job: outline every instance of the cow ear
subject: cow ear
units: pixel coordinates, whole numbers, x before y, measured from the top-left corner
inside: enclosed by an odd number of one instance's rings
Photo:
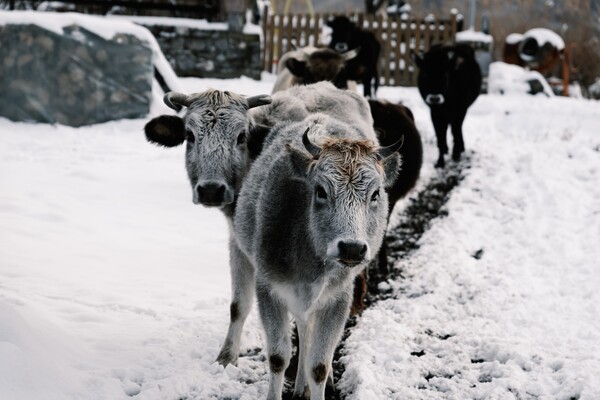
[[[247,141],[247,146],[249,153],[250,157],[252,160],[256,159],[261,152],[263,147],[264,142],[267,136],[270,131],[270,127],[266,125],[260,124],[255,124],[250,128],[249,133],[249,137]]]
[[[300,177],[306,177],[308,172],[308,168],[310,164],[314,159],[304,150],[298,149],[288,144],[287,148],[290,153],[293,170],[296,175]]]
[[[398,152],[395,152],[382,160],[383,164],[384,174],[384,188],[391,188],[396,181],[399,175],[401,168],[402,163],[401,156]]]
[[[402,147],[404,140],[404,135],[396,143],[378,150],[378,157],[382,160],[384,172],[384,186],[388,188],[392,187],[398,177],[401,164],[401,157],[398,151]]]
[[[423,61],[423,57],[422,53],[419,53],[411,52],[411,57],[414,63],[415,64],[416,64],[418,68],[422,68]]]
[[[153,119],[146,124],[144,128],[145,134],[148,141],[155,144],[167,147],[174,147],[183,143],[185,139],[185,128],[183,119],[177,116],[167,115],[163,115]]]
[[[306,69],[306,63],[305,61],[301,61],[294,58],[289,58],[291,59],[286,60],[286,66],[294,76],[303,77]]]

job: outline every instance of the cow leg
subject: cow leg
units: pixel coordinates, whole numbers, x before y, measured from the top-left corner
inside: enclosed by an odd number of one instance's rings
[[[257,295],[259,312],[265,333],[266,337],[268,358],[270,371],[269,388],[267,398],[269,400],[281,400],[284,381],[284,377],[285,371],[290,362],[291,354],[291,342],[288,331],[289,321],[288,312],[286,308],[280,300],[273,297],[269,284],[257,283]]]
[[[230,306],[230,322],[226,338],[216,361],[221,365],[236,364],[239,356],[241,335],[245,321],[251,309],[254,295],[255,285],[254,268],[246,257],[239,248],[233,239],[229,241],[230,257],[230,265],[232,281],[232,300]]]
[[[444,155],[448,153],[448,148],[446,136],[447,131],[449,122],[444,112],[437,107],[431,109],[431,117],[436,135],[439,154],[438,160],[435,164],[436,168],[442,168],[445,166]]]
[[[364,74],[362,79],[361,81],[363,85],[363,93],[365,97],[371,97],[371,77],[367,76],[365,76],[369,74]]]
[[[465,149],[462,130],[462,126],[466,115],[467,109],[462,110],[453,119],[451,123],[451,129],[454,143],[453,146],[452,159],[455,161],[459,161],[461,156]]]
[[[308,400],[310,395],[308,384],[306,380],[305,362],[307,349],[307,340],[309,333],[310,326],[304,321],[296,320],[296,324],[298,331],[298,367],[296,375],[295,384],[292,400]]]
[[[367,289],[367,272],[365,268],[360,274],[355,277],[354,283],[353,300],[351,310],[351,315],[359,315],[365,308],[364,299],[366,295]]]
[[[308,346],[308,354],[306,359],[305,366],[308,377],[310,390],[311,400],[323,400],[325,395],[326,383],[331,371],[333,357],[335,349],[341,338],[350,307],[351,299],[351,295],[349,291],[343,296],[333,299],[323,308],[316,311],[314,321],[314,327],[310,335]]]

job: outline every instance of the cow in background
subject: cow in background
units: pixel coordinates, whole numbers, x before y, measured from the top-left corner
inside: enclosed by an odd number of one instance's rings
[[[346,67],[348,79],[358,81],[362,83],[364,96],[368,97],[375,96],[379,84],[378,63],[381,46],[372,32],[365,31],[356,25],[346,17],[339,16],[326,23],[332,30],[331,40],[328,46],[340,53],[343,53],[353,49],[359,49],[358,55],[347,63]]]
[[[424,55],[414,55],[414,61],[419,68],[418,85],[420,93],[426,104],[430,107],[431,117],[436,134],[439,156],[435,166],[441,168],[445,166],[444,155],[448,153],[446,134],[449,125],[450,125],[454,141],[452,155],[453,161],[458,161],[465,150],[462,129],[462,125],[468,109],[478,96],[481,88],[482,75],[473,50],[470,46],[462,44],[448,46],[435,45]]]
[[[305,85],[322,81],[331,81],[337,88],[356,90],[356,86],[353,81],[348,82],[346,64],[351,60],[357,56],[358,52],[356,49],[341,54],[329,48],[320,48],[309,46],[285,53],[280,60],[278,64],[277,74],[277,79],[273,88],[272,93],[284,90],[295,85]]]

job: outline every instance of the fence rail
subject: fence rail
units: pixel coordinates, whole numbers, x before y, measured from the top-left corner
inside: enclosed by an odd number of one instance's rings
[[[417,71],[411,60],[411,52],[427,51],[432,44],[446,42],[454,42],[455,33],[462,29],[462,21],[458,21],[454,13],[447,19],[428,18],[424,19],[406,19],[369,15],[361,13],[344,14],[364,29],[373,32],[382,46],[379,62],[380,85],[391,86],[415,86],[417,79]],[[265,8],[262,25],[264,37],[263,56],[263,70],[275,73],[279,59],[282,55],[296,47],[327,45],[321,41],[321,31],[327,20],[339,14],[314,14],[313,16],[305,14],[285,15],[269,14]]]

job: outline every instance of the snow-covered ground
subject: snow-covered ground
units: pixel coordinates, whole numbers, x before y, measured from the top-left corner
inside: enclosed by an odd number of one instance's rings
[[[267,383],[260,324],[254,309],[245,327],[239,364],[224,369],[214,362],[227,329],[230,292],[225,220],[218,211],[193,205],[183,163],[183,148],[161,149],[147,143],[141,130],[147,120],[119,121],[81,128],[15,123],[0,118],[0,399],[144,399],[264,399]],[[447,204],[448,216],[435,220],[410,258],[394,266],[402,269],[404,278],[388,284],[396,294],[365,311],[344,348],[345,373],[338,385],[347,399],[599,399],[600,390],[600,103],[582,100],[523,96],[481,96],[470,111],[463,129],[472,164]],[[413,110],[424,141],[425,159],[419,190],[437,171],[432,167],[437,151],[427,108],[414,88],[380,88],[379,97],[403,102]],[[270,93],[274,78],[265,74],[263,81],[185,79],[182,86],[190,92],[213,87],[248,94]]]

